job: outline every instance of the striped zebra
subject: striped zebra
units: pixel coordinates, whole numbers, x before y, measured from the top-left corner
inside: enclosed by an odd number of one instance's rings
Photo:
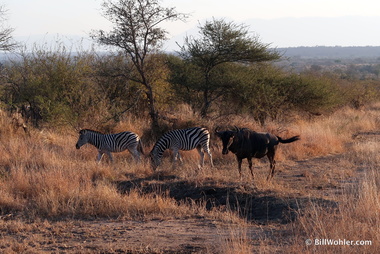
[[[198,127],[192,127],[194,128],[183,129],[179,129],[167,132],[157,141],[150,153],[151,160],[152,166],[154,170],[160,165],[163,154],[166,149],[170,149],[173,153],[173,162],[175,163],[177,159],[182,160],[178,150],[192,150],[196,148],[198,150],[200,157],[200,166],[204,166],[204,152],[206,152],[210,159],[211,167],[213,164],[212,155],[209,148],[210,133],[207,129]]]
[[[97,131],[92,130],[88,129],[82,129],[79,133],[80,135],[75,147],[78,149],[82,146],[88,143],[95,146],[98,150],[97,162],[100,162],[105,152],[113,163],[111,152],[121,152],[127,149],[133,156],[136,161],[140,161],[140,153],[144,154],[142,146],[140,139],[138,135],[132,132],[124,132],[113,134],[103,134]]]

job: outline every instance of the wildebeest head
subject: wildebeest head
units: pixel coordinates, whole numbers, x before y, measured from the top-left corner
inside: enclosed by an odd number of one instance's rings
[[[217,131],[217,129],[215,130],[215,134],[221,139],[223,147],[222,152],[222,154],[226,155],[230,149],[229,149],[230,147],[233,143],[236,136],[238,132],[238,130],[236,127],[236,131],[230,131],[232,130],[224,131]]]

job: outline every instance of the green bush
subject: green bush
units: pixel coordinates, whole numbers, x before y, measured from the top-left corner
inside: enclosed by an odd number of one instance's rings
[[[290,111],[302,111],[310,113],[321,113],[343,103],[343,99],[340,95],[340,88],[331,79],[318,77],[308,74],[302,75],[287,73],[270,65],[258,65],[249,67],[243,66],[239,68],[246,68],[246,72],[239,72],[240,75],[246,75],[245,78],[240,77],[231,93],[224,97],[224,101],[232,101],[230,109],[234,109],[236,113],[250,113],[253,117],[263,125],[267,118],[276,119],[281,116]]]
[[[154,84],[153,91],[157,108],[161,112],[174,112],[179,104],[189,104],[196,113],[200,113],[205,101],[204,96],[212,96],[207,98],[212,104],[209,109],[210,116],[215,117],[232,114],[250,114],[263,125],[268,119],[280,119],[286,117],[289,112],[300,111],[314,114],[328,112],[341,105],[350,105],[359,108],[366,103],[378,99],[380,91],[379,82],[374,80],[344,80],[333,74],[309,73],[297,74],[286,72],[269,64],[223,63],[212,69],[208,80],[207,93],[205,91],[203,74],[197,66],[174,55],[156,55],[150,56],[147,73]],[[72,125],[78,127],[91,127],[112,126],[128,112],[139,116],[147,114],[147,106],[146,94],[140,84],[134,80],[138,73],[131,71],[130,62],[126,57],[120,54],[99,54],[91,52],[72,53],[60,45],[55,49],[35,48],[30,52],[23,52],[16,58],[12,58],[2,66],[2,80],[0,93],[2,104],[11,107],[23,108],[33,113],[29,115],[37,126],[40,122],[52,125]],[[161,122],[162,131],[165,131],[165,123]]]

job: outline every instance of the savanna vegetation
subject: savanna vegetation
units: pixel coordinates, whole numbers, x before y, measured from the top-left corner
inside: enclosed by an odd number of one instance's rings
[[[113,46],[112,50],[101,52],[93,50],[74,50],[60,43],[50,46],[40,45],[15,51],[1,66],[0,95],[1,104],[0,133],[0,250],[9,253],[69,252],[102,253],[322,253],[375,253],[379,246],[380,227],[379,150],[380,108],[379,103],[380,83],[378,79],[347,79],[333,72],[308,71],[296,73],[276,67],[275,61],[281,59],[281,53],[251,36],[245,26],[222,20],[211,20],[200,26],[199,38],[187,38],[177,54],[159,51],[166,32],[157,28],[161,21],[182,20],[188,16],[159,6],[157,1],[123,1],[105,1],[103,14],[116,24],[113,32],[93,31],[93,38],[103,45]],[[156,171],[152,171],[148,158],[137,164],[127,152],[116,154],[114,164],[105,160],[97,165],[95,148],[89,146],[75,150],[79,128],[90,128],[105,132],[133,131],[141,136],[146,155],[159,136],[167,130],[195,126],[205,126],[212,132],[217,127],[228,128],[234,125],[273,133],[282,137],[301,135],[301,141],[278,148],[276,175],[272,181],[265,180],[269,169],[267,160],[255,161],[253,180],[243,162],[243,181],[239,177],[234,156],[221,156],[220,142],[212,133],[211,144],[215,167],[210,167],[206,156],[206,167],[197,168],[198,154],[194,152],[183,153],[184,162],[173,169],[167,153],[163,165]],[[372,244],[352,246],[329,246],[307,245],[306,239],[370,240]],[[188,232],[181,232],[183,225],[187,226]],[[140,229],[143,233],[132,238]]]

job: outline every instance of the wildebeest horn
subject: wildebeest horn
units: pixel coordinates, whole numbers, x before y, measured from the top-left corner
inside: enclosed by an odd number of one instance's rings
[[[221,126],[217,126],[214,131],[214,133],[217,133],[219,131],[220,127]]]
[[[234,126],[234,131],[239,132],[241,130],[236,126]]]

